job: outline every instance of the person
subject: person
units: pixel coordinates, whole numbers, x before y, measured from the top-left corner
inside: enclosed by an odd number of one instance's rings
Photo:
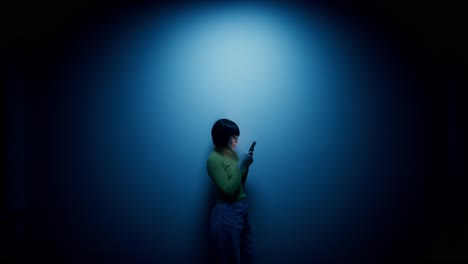
[[[211,219],[211,234],[214,245],[216,257],[219,263],[256,263],[256,252],[251,228],[249,223],[247,195],[244,188],[250,166],[253,161],[252,152],[245,152],[240,158],[234,150],[237,144],[240,133],[239,127],[233,121],[226,119],[219,119],[213,126],[211,132],[213,142],[215,147],[210,154],[207,160],[207,170],[209,175],[216,187],[218,193],[218,197],[212,210]]]

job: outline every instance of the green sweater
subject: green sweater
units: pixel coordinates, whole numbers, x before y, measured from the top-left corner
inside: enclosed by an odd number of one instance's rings
[[[218,199],[227,202],[236,201],[247,197],[247,194],[245,193],[243,184],[245,183],[248,173],[248,169],[241,170],[237,168],[238,160],[238,154],[229,148],[224,148],[222,149],[214,149],[210,154],[207,161],[207,170],[210,177],[216,186],[218,191]]]

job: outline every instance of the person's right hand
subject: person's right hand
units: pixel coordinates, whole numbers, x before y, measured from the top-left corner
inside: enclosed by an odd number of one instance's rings
[[[239,157],[238,167],[239,169],[244,170],[248,169],[249,166],[253,163],[253,159],[252,154],[254,153],[249,152],[245,152],[247,153],[242,154],[240,158]]]

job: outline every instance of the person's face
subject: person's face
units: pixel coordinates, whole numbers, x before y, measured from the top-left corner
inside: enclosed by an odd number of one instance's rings
[[[232,137],[231,135],[228,145],[231,149],[233,149],[237,146],[238,140],[238,136],[234,135]]]

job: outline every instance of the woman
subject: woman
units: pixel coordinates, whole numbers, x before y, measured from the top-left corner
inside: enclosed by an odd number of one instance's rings
[[[232,121],[227,119],[220,119],[213,125],[211,133],[215,148],[210,154],[207,161],[207,170],[218,191],[218,198],[212,211],[211,220],[211,233],[219,263],[255,263],[255,247],[253,241],[253,237],[249,222],[247,209],[248,205],[247,200],[247,196],[243,186],[247,178],[248,170],[253,161],[252,153],[248,152],[239,159],[237,154],[234,150],[237,144],[240,133],[238,126]]]

